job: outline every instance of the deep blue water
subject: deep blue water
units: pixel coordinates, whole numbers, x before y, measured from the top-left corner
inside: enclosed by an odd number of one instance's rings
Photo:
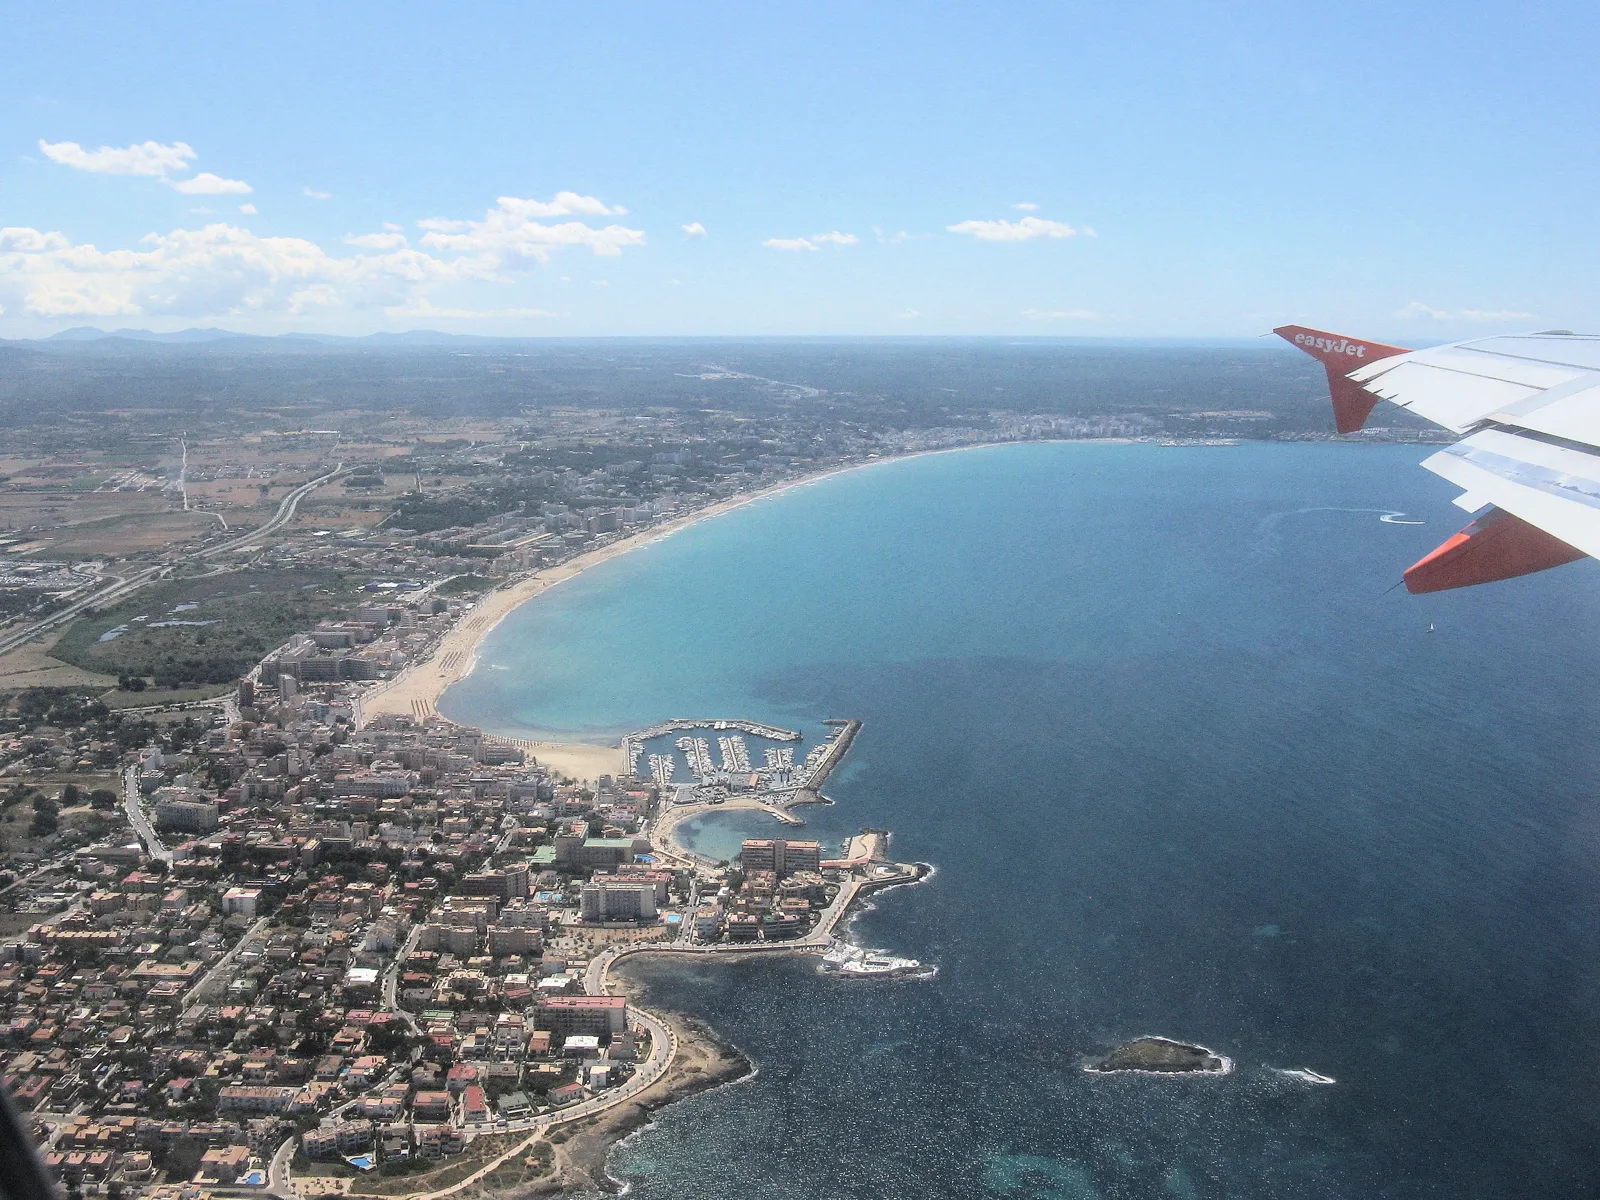
[[[929,884],[887,894],[854,925],[857,939],[939,964],[934,981],[858,985],[818,978],[806,961],[640,966],[658,1004],[699,1011],[761,1065],[756,1079],[676,1105],[612,1158],[637,1197],[1555,1197],[1599,1194],[1600,808],[1595,742],[1600,570],[1592,561],[1512,582],[1422,599],[1387,589],[1404,567],[1467,521],[1412,448],[1322,445],[1189,449],[1101,445],[1029,445],[915,459],[844,475],[706,523],[559,587],[507,620],[444,710],[487,727],[614,733],[672,715],[746,715],[811,729],[825,716],[856,715],[867,723],[812,830],[830,840],[868,824],[893,828],[895,856],[938,864]],[[1200,1042],[1238,1061],[1227,1078],[1088,1077],[1083,1059],[1146,1032]],[[1339,1080],[1320,1088],[1275,1073],[1306,1066]],[[1425,525],[1383,524],[1386,509]]]

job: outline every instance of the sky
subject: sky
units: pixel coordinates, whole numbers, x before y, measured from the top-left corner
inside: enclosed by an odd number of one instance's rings
[[[1598,330],[1600,8],[1576,4],[931,3],[303,4],[36,5],[0,0],[10,54],[0,84],[0,338],[34,337],[77,326],[356,334],[412,329],[523,336],[776,335],[1249,336],[1288,322],[1418,344],[1510,329]]]

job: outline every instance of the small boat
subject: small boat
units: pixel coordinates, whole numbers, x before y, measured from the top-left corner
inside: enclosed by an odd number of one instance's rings
[[[871,950],[841,942],[836,944],[822,956],[820,971],[843,978],[859,979],[916,977],[925,978],[936,974],[936,968],[922,965],[917,959],[896,957],[881,951]]]

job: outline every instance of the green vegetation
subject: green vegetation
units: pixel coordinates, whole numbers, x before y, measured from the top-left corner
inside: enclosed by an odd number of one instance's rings
[[[51,651],[56,657],[86,669],[117,676],[126,690],[137,691],[133,679],[152,678],[158,687],[177,688],[230,683],[290,636],[344,610],[359,583],[335,572],[304,570],[247,570],[202,578],[168,581],[138,592],[123,603],[75,623]]]
[[[474,525],[503,510],[491,501],[454,496],[426,497],[414,493],[403,498],[391,522],[396,527],[427,533],[453,527]]]
[[[471,574],[456,576],[439,585],[435,590],[436,595],[451,596],[474,593],[484,590],[492,586],[492,581],[483,576]]]

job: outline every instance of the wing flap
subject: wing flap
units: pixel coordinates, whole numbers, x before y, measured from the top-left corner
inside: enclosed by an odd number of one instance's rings
[[[1405,571],[1403,579],[1410,593],[1421,594],[1503,580],[1563,565],[1584,556],[1581,552],[1538,527],[1503,510],[1495,508]]]
[[[1464,489],[1454,503],[1470,512],[1488,511],[1404,573],[1409,590],[1427,592],[1514,577],[1600,553],[1600,338],[1560,332],[1490,337],[1415,351],[1291,325],[1273,331],[1324,363],[1339,432],[1359,430],[1378,399],[1387,399],[1467,438],[1425,460],[1423,466]]]
[[[1600,455],[1551,444],[1497,430],[1485,430],[1429,457],[1422,466],[1462,488],[1476,501],[1488,502],[1542,529],[1586,554],[1600,556]]]
[[[1411,356],[1369,381],[1360,381],[1365,389],[1452,431],[1465,432],[1497,410],[1511,406],[1538,394],[1542,389],[1503,379],[1439,368]]]

